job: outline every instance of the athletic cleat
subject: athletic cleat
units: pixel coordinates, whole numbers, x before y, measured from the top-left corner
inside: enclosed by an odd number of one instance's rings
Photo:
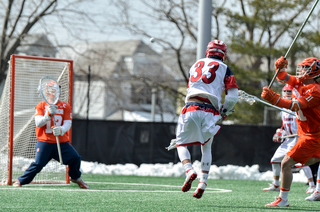
[[[78,180],[71,179],[72,182],[78,184],[79,187],[83,189],[89,189],[89,186],[80,178],[76,179]]]
[[[277,186],[273,184],[269,184],[269,187],[263,189],[263,191],[280,191],[280,186]]]
[[[314,191],[316,192],[312,193],[312,195],[309,195],[311,196],[305,198],[305,200],[310,201],[320,201],[320,195],[319,191]]]
[[[21,187],[21,185],[18,179],[13,185],[15,187]]]
[[[182,187],[182,191],[185,192],[189,191],[191,187],[192,183],[197,177],[197,173],[192,169],[191,169],[187,171],[186,174],[186,176],[187,174],[186,179]]]
[[[202,196],[204,192],[207,185],[205,182],[199,182],[198,186],[194,193],[193,192],[193,197],[198,198],[196,199],[200,199]]]
[[[282,197],[276,197],[276,200],[274,202],[264,205],[267,207],[289,207],[289,205],[288,200],[284,200],[280,198]]]
[[[307,188],[306,193],[306,194],[310,194],[314,193],[315,189],[316,190],[315,186],[311,186]]]

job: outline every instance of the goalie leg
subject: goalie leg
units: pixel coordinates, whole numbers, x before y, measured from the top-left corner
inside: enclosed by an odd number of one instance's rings
[[[65,164],[69,166],[69,172],[68,172],[72,182],[76,183],[79,187],[84,189],[88,189],[90,187],[79,177],[81,177],[81,173],[80,169],[81,163],[81,157],[71,144],[70,142],[66,142],[64,143],[60,143],[62,158]],[[55,151],[54,159],[58,161],[59,161],[59,156],[57,151]]]
[[[53,152],[56,147],[56,144],[47,143],[39,141],[38,141],[36,145],[36,151],[35,162],[32,162],[22,176],[20,176],[15,184],[15,186],[19,186],[27,184],[29,184],[34,178],[51,159],[53,157],[51,156]]]

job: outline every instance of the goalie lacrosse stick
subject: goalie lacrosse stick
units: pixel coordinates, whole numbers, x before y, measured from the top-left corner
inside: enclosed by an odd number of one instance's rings
[[[294,39],[291,44],[289,48],[284,56],[284,58],[286,58],[291,49],[293,45],[294,44],[301,33],[303,28],[304,28],[305,25],[311,15],[319,0],[316,0],[312,8],[309,13],[304,22],[300,28]],[[278,75],[278,74],[280,70],[278,68],[277,71],[273,77],[268,87],[270,89],[274,82],[274,81]]]
[[[274,108],[282,111],[294,116],[297,116],[294,113],[284,109],[271,104],[262,100],[261,100],[257,97],[249,94],[242,90],[238,90],[239,100],[243,100],[250,104],[251,105],[255,103],[257,101]]]
[[[60,92],[59,84],[56,79],[50,76],[46,76],[42,78],[41,78],[39,82],[39,90],[42,97],[47,104],[51,106],[51,105],[55,105],[58,101],[59,100]],[[61,152],[61,150],[58,136],[56,136],[56,138],[58,153],[61,166],[63,163]],[[47,84],[50,84],[50,92],[45,92],[45,91],[47,88]],[[54,127],[56,127],[56,124],[54,114],[53,117]]]

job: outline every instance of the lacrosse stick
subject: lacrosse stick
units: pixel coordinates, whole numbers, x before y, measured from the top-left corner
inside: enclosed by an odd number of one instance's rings
[[[290,138],[298,136],[297,134],[291,134],[293,135],[288,135],[279,137],[280,139],[284,139],[281,143],[283,143],[285,141],[285,137],[286,138]]]
[[[286,58],[291,49],[293,45],[294,44],[301,33],[303,28],[304,28],[305,25],[311,15],[319,0],[316,0],[312,8],[309,13],[304,22],[300,28],[294,39],[291,44],[284,57],[285,58]],[[268,87],[270,89],[274,82],[274,81],[278,75],[278,74],[280,70],[278,68],[277,71],[273,77]]]
[[[41,78],[39,82],[39,90],[41,94],[42,97],[47,104],[51,106],[51,105],[55,105],[58,101],[59,100],[60,92],[59,84],[56,79],[50,76],[46,76],[42,78]],[[62,166],[63,162],[61,152],[61,150],[58,136],[56,136],[57,147],[59,156],[60,163]],[[50,89],[57,92],[45,92],[47,85],[47,83],[53,84],[50,87],[53,89]],[[54,114],[53,117],[54,127],[56,127],[56,124]]]
[[[291,135],[282,136],[281,139],[286,138],[290,138],[299,136],[297,134],[293,134]]]
[[[238,92],[239,98],[239,100],[243,100],[250,104],[251,105],[255,103],[257,101],[274,108],[282,111],[294,116],[297,116],[294,113],[284,109],[276,106],[264,101],[259,99],[258,97],[248,94],[244,91],[243,90],[239,90]]]

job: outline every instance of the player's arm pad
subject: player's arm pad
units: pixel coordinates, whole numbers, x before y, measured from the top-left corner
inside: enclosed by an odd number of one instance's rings
[[[294,99],[293,100],[281,98],[280,99],[276,105],[277,106],[283,108],[289,109],[293,111],[297,111],[301,109],[304,109],[308,107],[307,102],[304,98],[299,98],[298,100]]]
[[[237,103],[238,99],[238,88],[229,88],[227,91],[227,93],[225,97],[225,101],[222,108],[224,108],[222,109],[228,111],[232,110],[236,103]]]
[[[37,127],[41,127],[45,125],[47,121],[49,121],[51,118],[49,115],[50,119],[48,119],[48,117],[40,115],[36,115],[38,116],[35,116],[35,124]]]
[[[69,130],[70,130],[72,123],[72,121],[70,120],[64,120],[62,127],[61,125],[62,135]]]

